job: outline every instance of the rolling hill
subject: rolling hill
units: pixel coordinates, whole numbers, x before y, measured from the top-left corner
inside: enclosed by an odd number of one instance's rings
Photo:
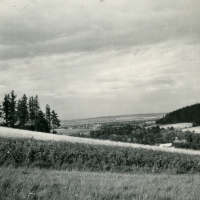
[[[197,126],[200,125],[200,103],[184,107],[175,111],[171,112],[167,114],[162,118],[157,120],[156,123],[157,124],[163,124],[178,123],[182,123],[189,122],[193,123],[193,126]]]

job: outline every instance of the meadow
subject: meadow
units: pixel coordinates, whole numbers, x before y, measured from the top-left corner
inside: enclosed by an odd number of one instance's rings
[[[25,199],[38,200],[65,200],[63,199],[72,200],[139,200],[195,200],[199,200],[200,194],[200,179],[199,175],[180,175],[176,176],[164,174],[147,174],[143,173],[133,174],[118,174],[106,172],[106,173],[85,172],[73,171],[50,170],[34,168],[32,169],[28,168],[24,168],[0,167],[0,199],[5,200],[21,200]]]
[[[199,127],[194,127],[183,129],[181,130],[184,131],[188,131],[193,132],[194,131],[196,133],[200,133],[200,127],[198,126]]]
[[[164,128],[165,129],[173,127],[174,129],[178,129],[191,128],[192,127],[192,123],[178,123],[174,124],[170,124],[164,125],[160,125],[159,124],[160,128]]]

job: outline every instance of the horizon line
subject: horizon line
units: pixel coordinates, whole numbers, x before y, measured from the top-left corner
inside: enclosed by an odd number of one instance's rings
[[[114,115],[102,116],[96,117],[82,118],[72,119],[66,120],[68,119],[63,119],[60,121],[66,121],[81,120],[94,119],[99,118],[114,117],[119,117],[128,116],[139,115],[143,115],[158,114],[166,114],[166,112],[160,112],[158,113],[147,113],[133,114],[118,115]]]

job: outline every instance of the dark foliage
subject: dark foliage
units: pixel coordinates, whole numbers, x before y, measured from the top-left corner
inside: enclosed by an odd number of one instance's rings
[[[24,94],[22,98],[17,101],[16,98],[17,97],[14,92],[13,90],[10,94],[5,94],[5,96],[2,102],[2,106],[0,103],[0,125],[3,126],[22,129],[30,130],[35,131],[45,132],[50,133],[52,128],[55,133],[54,129],[60,126],[60,121],[58,118],[58,114],[53,111],[51,113],[49,104],[46,107],[46,113],[42,113],[44,112],[40,109],[40,106],[39,99],[37,95],[34,97],[30,97],[28,101],[28,99],[25,94]]]
[[[90,131],[90,138],[101,139],[107,139],[115,141],[122,141],[127,142],[127,141],[130,135],[131,137],[132,132],[135,128],[132,126],[128,124],[120,124],[116,125],[105,125],[98,130],[94,130]]]
[[[106,128],[102,128],[98,130],[96,130],[90,131],[90,135],[89,136],[82,134],[78,134],[74,135],[74,133],[72,136],[82,137],[86,137],[96,139],[102,139],[106,140],[119,141],[131,143],[135,143],[147,145],[152,145],[168,143],[173,143],[176,139],[180,141],[180,143],[174,143],[173,147],[181,148],[197,150],[200,150],[200,134],[188,131],[184,132],[180,130],[175,130],[172,128],[170,128],[166,130],[162,128],[162,130],[159,126],[155,126],[148,128],[141,128],[137,126],[133,127],[132,127],[125,125],[121,125],[121,127],[116,129],[116,127],[106,125]],[[185,140],[186,142],[185,143],[181,143],[181,140]]]
[[[167,115],[160,119],[155,122],[158,124],[162,124],[175,123],[192,122],[194,127],[200,125],[200,103],[196,104],[182,108],[167,114]]]

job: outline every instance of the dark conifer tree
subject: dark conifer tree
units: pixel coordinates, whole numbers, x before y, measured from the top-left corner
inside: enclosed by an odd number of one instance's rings
[[[38,122],[38,114],[40,110],[39,100],[37,94],[35,98],[34,97],[30,97],[29,100],[29,107],[28,105],[29,114],[30,124],[32,128],[30,129],[35,129],[33,130],[37,131],[38,127],[37,128]]]
[[[4,118],[4,125],[7,126],[9,125],[9,121],[10,107],[10,98],[9,94],[7,95],[6,93],[3,101],[2,104],[2,110]]]
[[[58,118],[58,114],[54,112],[56,111],[53,110],[51,116],[52,125],[53,133],[55,133],[55,129],[59,127],[60,125],[60,120]]]
[[[34,112],[34,99],[35,98],[31,97],[30,96],[28,106],[29,118],[30,126],[33,127],[34,127],[34,117],[35,119],[34,115],[35,117]]]
[[[38,119],[39,121],[38,116],[40,110],[40,106],[38,97],[37,94],[33,100],[35,101],[33,101],[33,105],[34,119],[34,123],[35,131],[38,131]]]
[[[48,126],[49,132],[50,132],[52,127],[51,126],[51,110],[49,105],[47,103],[46,107],[46,111],[45,116]]]
[[[45,118],[45,114],[40,110],[38,113],[36,123],[37,131],[44,132],[45,132],[49,133],[50,131],[48,125],[48,123]]]
[[[9,103],[10,108],[9,117],[9,121],[10,127],[14,127],[16,122],[17,115],[16,114],[16,103],[17,105],[16,101],[17,103],[16,98],[17,97],[14,93],[14,90],[12,90],[10,94],[10,105]]]
[[[3,120],[3,116],[2,105],[0,103],[0,124],[2,124]]]
[[[28,124],[29,120],[28,104],[26,95],[24,94],[22,98],[18,100],[17,111],[18,123],[19,127],[25,129]]]

